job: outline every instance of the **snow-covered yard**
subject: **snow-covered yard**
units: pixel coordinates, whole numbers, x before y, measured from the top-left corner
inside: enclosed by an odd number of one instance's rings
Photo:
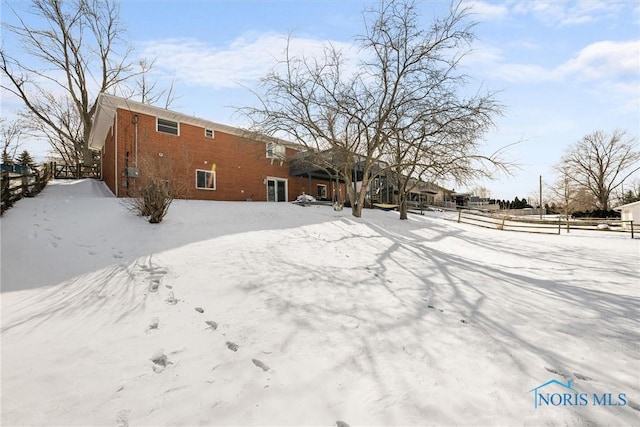
[[[99,181],[52,182],[37,198],[22,200],[2,217],[2,402],[2,425],[378,425],[632,425],[640,421],[640,240],[617,234],[538,235],[483,229],[428,214],[400,222],[395,212],[365,211],[361,220],[323,206],[302,207],[288,204],[176,201],[163,223],[154,226],[130,214],[115,198],[109,197]],[[562,404],[534,405],[537,387],[555,379],[573,389]],[[568,389],[553,382],[545,391],[562,396]],[[607,406],[601,396],[611,393]]]

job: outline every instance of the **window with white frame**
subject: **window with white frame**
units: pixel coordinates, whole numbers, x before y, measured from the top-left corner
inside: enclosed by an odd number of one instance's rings
[[[272,159],[278,159],[283,160],[285,156],[285,146],[272,142],[268,142],[266,145],[266,157]]]
[[[196,189],[216,190],[216,172],[214,171],[200,170],[196,170]]]
[[[157,131],[159,132],[166,133],[174,135],[179,135],[179,122],[164,119],[157,117]]]
[[[215,134],[213,129],[205,129],[205,137],[207,138],[211,138],[213,139]]]

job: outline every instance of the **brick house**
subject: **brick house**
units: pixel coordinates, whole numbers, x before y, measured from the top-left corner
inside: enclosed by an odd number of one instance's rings
[[[304,147],[278,139],[249,135],[245,130],[102,93],[99,97],[88,147],[101,152],[102,179],[116,197],[127,197],[136,180],[145,175],[145,160],[153,159],[156,163],[172,167],[179,179],[186,184],[184,197],[190,199],[232,201],[270,201],[285,202],[293,200],[303,192],[325,200],[343,200],[345,196],[344,185],[329,178],[323,179],[309,174],[291,175],[289,160],[297,153],[304,151]]]

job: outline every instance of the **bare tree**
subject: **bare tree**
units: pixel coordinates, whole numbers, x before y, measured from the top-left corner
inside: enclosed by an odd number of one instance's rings
[[[398,184],[400,219],[407,219],[408,208],[407,199],[410,193],[424,180],[435,182],[443,179],[454,180],[458,185],[467,184],[478,178],[491,178],[499,171],[509,173],[511,165],[501,157],[502,149],[490,155],[479,154],[479,137],[492,123],[490,115],[497,112],[497,106],[490,102],[486,110],[482,107],[472,108],[473,113],[465,113],[471,106],[465,106],[458,109],[452,105],[448,109],[455,116],[445,125],[441,124],[437,113],[422,117],[426,125],[420,126],[414,136],[408,136],[406,132],[402,132],[399,137],[388,139],[392,145],[390,165]],[[455,129],[461,124],[456,121],[465,121],[463,129]],[[417,116],[425,109],[416,109]]]
[[[22,144],[22,139],[25,133],[23,126],[19,119],[17,119],[10,121],[0,118],[0,135],[2,147],[1,159],[3,164],[12,164],[15,162],[18,149]]]
[[[490,191],[487,187],[483,186],[476,186],[471,190],[471,194],[478,197],[485,199],[489,199],[490,197],[491,192]]]
[[[292,56],[288,42],[281,64],[285,71],[275,70],[262,79],[263,94],[258,95],[262,107],[249,107],[242,110],[253,122],[253,130],[262,134],[288,137],[304,145],[313,153],[320,153],[311,160],[320,168],[331,169],[345,181],[353,215],[360,216],[366,190],[374,164],[380,159],[383,142],[382,127],[375,119],[376,114],[375,101],[365,82],[366,76],[359,72],[343,79],[344,59],[339,51],[332,46],[326,46],[323,58],[319,59]],[[359,174],[363,181],[360,190],[355,187]]]
[[[65,163],[70,165],[74,165],[82,163],[88,163],[88,159],[84,159],[83,148],[82,144],[83,138],[83,125],[72,100],[67,97],[63,97],[56,99],[51,97],[48,106],[50,113],[50,117],[55,117],[56,123],[56,128],[52,127],[38,118],[32,111],[26,111],[19,114],[24,124],[26,129],[32,137],[44,139],[49,145],[57,157]],[[94,153],[90,153],[92,159]]]
[[[28,55],[29,60],[21,60],[3,47],[0,51],[0,68],[4,77],[1,87],[21,99],[33,118],[37,119],[40,129],[44,131],[50,141],[57,141],[65,147],[65,153],[72,145],[77,153],[70,155],[90,166],[92,157],[88,144],[98,94],[122,83],[132,75],[128,57],[131,51],[122,40],[124,29],[120,22],[118,1],[112,0],[31,0],[29,13],[36,18],[31,23],[17,12],[13,11],[19,21],[18,25],[3,24],[3,28],[19,38],[21,53]],[[77,127],[70,123],[76,121],[80,124],[79,133]]]
[[[508,172],[509,166],[496,153],[490,157],[479,153],[479,139],[493,124],[493,117],[500,114],[502,107],[495,99],[494,92],[466,97],[461,94],[469,79],[458,71],[460,62],[469,51],[471,41],[475,39],[473,23],[465,23],[468,13],[459,3],[451,5],[447,18],[437,19],[426,30],[421,26],[413,3],[391,2],[382,6],[364,44],[375,52],[374,59],[368,64],[375,74],[382,76],[378,90],[382,93],[389,92],[389,99],[392,104],[387,119],[388,137],[385,160],[393,171],[398,185],[400,219],[407,219],[409,193],[423,180],[437,181],[451,178],[459,184],[467,184],[479,177],[491,177],[494,167]]]
[[[587,135],[568,149],[560,164],[561,168],[567,168],[567,175],[571,180],[591,193],[596,200],[597,208],[607,212],[610,208],[610,199],[612,194],[626,179],[640,169],[640,152],[634,139],[628,138],[625,131],[615,129],[610,135],[602,131],[596,131]]]
[[[142,57],[137,64],[139,68],[136,74],[136,78],[131,88],[122,88],[125,98],[138,98],[141,103],[152,105],[160,105],[167,110],[176,99],[175,88],[174,89],[175,80],[172,80],[168,89],[158,89],[158,82],[154,80],[149,80],[149,75],[152,71],[155,64],[155,60],[150,60]]]
[[[472,24],[466,24],[467,10],[458,4],[451,5],[448,16],[436,20],[426,29],[421,26],[415,5],[412,1],[391,0],[381,2],[379,8],[365,12],[365,34],[357,37],[361,60],[353,67],[334,45],[326,45],[323,58],[310,58],[292,55],[289,44],[278,67],[262,79],[262,93],[258,95],[261,106],[243,110],[253,121],[255,130],[272,135],[281,134],[306,146],[312,152],[321,153],[314,158],[319,167],[335,171],[345,183],[354,216],[360,217],[370,182],[382,173],[394,173],[403,198],[422,177],[437,178],[452,177],[464,180],[487,171],[484,167],[478,167],[477,161],[494,160],[477,154],[477,139],[491,123],[491,116],[501,111],[491,94],[464,99],[458,92],[465,83],[465,77],[454,72],[474,37]]]
[[[568,219],[573,212],[581,209],[579,186],[570,178],[570,170],[568,166],[559,165],[556,169],[558,173],[558,178],[552,185],[548,186],[548,190],[553,200],[555,201],[563,216]]]

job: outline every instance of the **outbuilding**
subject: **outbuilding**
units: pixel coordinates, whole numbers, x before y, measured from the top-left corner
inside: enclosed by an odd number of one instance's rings
[[[623,222],[623,227],[626,229],[630,229],[632,225],[631,220],[636,226],[640,225],[640,201],[627,204],[616,207],[614,210],[621,212],[621,219]]]

